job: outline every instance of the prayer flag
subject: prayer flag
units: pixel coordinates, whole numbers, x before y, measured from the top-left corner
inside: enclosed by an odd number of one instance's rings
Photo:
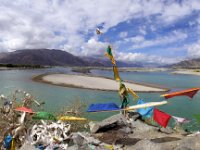
[[[141,108],[137,109],[137,112],[141,115],[145,117],[150,118],[152,115],[153,111],[153,107],[149,107],[145,108]],[[144,104],[147,102],[142,101],[144,100],[139,99],[137,103],[138,104]]]
[[[19,107],[13,110],[20,111],[28,113],[35,113],[32,111],[33,110],[25,107]]]
[[[88,119],[79,117],[67,116],[62,116],[57,118],[59,119],[57,120],[68,121],[88,121],[86,120]]]
[[[10,150],[15,150],[15,140],[16,139],[12,138],[11,146]]]
[[[120,108],[114,103],[100,103],[98,104],[91,104],[88,109],[87,112],[97,112],[106,111],[119,110]]]
[[[32,118],[32,119],[39,120],[57,120],[55,116],[53,114],[46,112],[37,112]]]
[[[128,94],[125,84],[124,84],[120,82],[119,91],[120,96],[128,96]]]
[[[104,55],[106,56],[110,59],[113,65],[117,65],[116,64],[115,60],[112,54],[112,50],[110,44],[107,49],[107,53]]]
[[[119,75],[117,66],[113,66],[114,79],[117,81],[120,81],[121,80]]]
[[[139,97],[132,89],[128,88],[127,88],[129,93],[133,96],[136,101]]]
[[[154,108],[154,116],[153,117],[156,122],[165,128],[166,128],[167,125],[171,117],[170,115],[161,111],[156,108]]]
[[[191,98],[193,98],[196,93],[200,90],[200,88],[192,88],[188,89],[180,91],[170,93],[162,95],[161,96],[166,98],[164,99],[168,99],[176,96],[187,96]]]
[[[176,122],[181,124],[184,123],[189,123],[191,121],[185,118],[178,117],[174,116],[171,117],[176,121]]]

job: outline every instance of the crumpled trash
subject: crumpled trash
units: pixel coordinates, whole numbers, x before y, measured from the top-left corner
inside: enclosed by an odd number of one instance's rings
[[[67,149],[68,145],[68,140],[70,137],[69,133],[71,128],[71,125],[69,124],[65,124],[64,122],[60,121],[55,122],[47,123],[42,120],[42,124],[37,125],[35,124],[32,128],[31,133],[29,138],[31,142],[31,144],[35,145],[38,149],[39,148],[47,150],[51,150],[56,148]]]

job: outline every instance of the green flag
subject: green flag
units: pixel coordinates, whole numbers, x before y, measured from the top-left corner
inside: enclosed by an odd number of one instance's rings
[[[34,115],[32,118],[32,119],[39,120],[57,120],[55,116],[53,114],[46,112],[38,112],[35,114]]]

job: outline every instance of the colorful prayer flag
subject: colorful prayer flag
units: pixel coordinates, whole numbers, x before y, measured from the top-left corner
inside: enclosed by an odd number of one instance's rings
[[[66,116],[62,116],[57,118],[59,119],[57,120],[68,121],[87,121],[87,119],[85,118],[80,117]]]
[[[153,117],[156,122],[165,128],[166,128],[167,125],[171,117],[170,115],[161,111],[156,108],[154,108],[154,116]]]
[[[12,138],[11,146],[10,150],[15,150],[15,140],[16,139]]]
[[[176,96],[187,96],[191,98],[193,98],[196,93],[200,90],[200,88],[192,88],[188,89],[180,91],[170,93],[162,95],[161,96],[166,98],[164,99],[168,99]]]
[[[32,115],[32,119],[39,120],[57,120],[55,116],[53,114],[46,112],[37,112],[33,117]]]
[[[145,117],[150,118],[152,115],[153,111],[153,107],[149,107],[145,108],[141,108],[137,109],[137,112],[141,115]],[[139,99],[137,103],[138,105],[143,104],[147,103],[143,101],[144,100]]]
[[[13,110],[20,111],[28,113],[35,113],[32,111],[33,110],[25,107],[19,107]]]
[[[91,104],[88,109],[87,112],[97,112],[106,111],[119,110],[120,109],[117,104],[113,103],[101,103],[97,104]]]
[[[127,88],[129,93],[133,96],[136,101],[139,97],[132,89],[128,88]]]
[[[116,65],[116,63],[112,53],[112,50],[110,44],[107,49],[107,53],[104,55],[106,56],[110,59],[113,65]]]
[[[182,123],[189,123],[191,121],[185,118],[178,117],[174,116],[171,117],[176,121],[176,123],[184,124]]]
[[[121,97],[124,96],[128,96],[128,94],[125,84],[124,84],[120,82],[119,89],[119,93]]]
[[[114,79],[117,81],[120,81],[121,80],[119,75],[117,66],[113,66]]]

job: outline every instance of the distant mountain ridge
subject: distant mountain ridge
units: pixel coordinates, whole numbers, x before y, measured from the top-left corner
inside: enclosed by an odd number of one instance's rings
[[[63,66],[67,65],[72,66],[86,66],[88,65],[87,62],[86,62],[78,57],[75,56],[67,52],[59,50],[39,49],[26,49],[22,50],[19,50],[5,54],[2,57],[0,53],[0,63],[6,64],[4,63],[15,64],[23,64],[38,65],[57,66]]]
[[[53,66],[94,66],[111,67],[112,65],[110,61],[111,60],[105,59],[96,58],[88,57],[78,57],[71,54],[65,51],[53,49],[24,49],[22,50],[18,50],[13,52],[5,53],[0,53],[0,64],[10,64],[25,65],[23,64],[34,65]],[[141,67],[143,66],[139,63],[129,63],[118,61],[117,60],[117,65],[120,67]]]
[[[197,59],[185,60],[180,62],[176,64],[169,65],[168,67],[172,68],[181,69],[200,69],[200,58],[195,58]]]

